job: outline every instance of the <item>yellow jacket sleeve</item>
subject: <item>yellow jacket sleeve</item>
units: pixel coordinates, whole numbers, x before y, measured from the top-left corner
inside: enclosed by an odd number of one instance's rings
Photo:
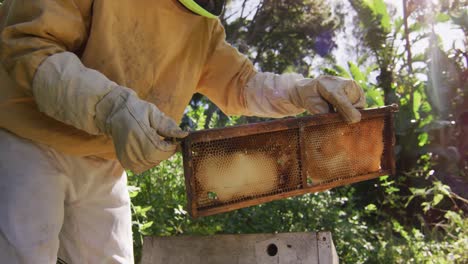
[[[224,29],[220,22],[216,21],[212,36],[212,45],[197,91],[206,96],[220,108],[225,113],[229,115],[234,115],[249,114],[246,104],[244,92],[245,85],[248,81],[255,73],[253,65],[247,57],[239,53],[236,49],[226,42],[225,37],[226,37]]]
[[[88,35],[88,30],[92,0],[6,0],[2,7],[2,20],[0,25],[2,30],[0,37],[0,61],[12,79],[23,89],[29,94],[31,93],[32,81],[34,77],[36,70],[43,60],[49,56],[64,51],[79,52]]]

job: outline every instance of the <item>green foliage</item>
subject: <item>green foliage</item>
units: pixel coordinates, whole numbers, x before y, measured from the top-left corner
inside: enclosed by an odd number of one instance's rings
[[[419,203],[425,213],[431,210],[440,210],[442,216],[439,222],[434,224],[434,226],[427,226],[427,223],[421,223],[420,227],[410,226],[405,225],[398,220],[394,218],[389,222],[385,224],[385,233],[378,234],[379,246],[377,260],[382,263],[464,263],[468,258],[468,254],[466,251],[468,244],[468,219],[464,218],[464,213],[460,210],[448,210],[440,209],[443,201],[453,201],[452,205],[456,205],[455,199],[463,199],[452,192],[448,186],[442,184],[438,181],[434,181],[432,186],[421,188],[411,188],[412,195],[399,200],[402,202],[406,202],[406,206],[398,205],[396,207],[406,208],[413,199],[420,199]],[[390,232],[394,234],[390,236],[381,236]]]
[[[363,3],[364,4],[372,11],[373,16],[374,16],[380,20],[381,27],[382,27],[385,32],[389,32],[391,29],[390,17],[387,11],[387,8],[383,0],[364,0]]]
[[[390,21],[386,6],[382,0],[352,0],[350,2],[355,10],[357,11],[363,28],[365,28],[364,39],[369,46],[375,51],[379,51],[386,47],[387,39],[391,29]]]
[[[422,197],[424,201],[421,205],[427,208],[437,208],[443,200],[449,200],[455,197],[448,187],[436,182],[431,188],[412,189],[412,195],[405,197],[398,196],[399,187],[395,181],[388,177],[382,177],[377,181],[372,181],[375,191],[382,187],[386,194],[384,203],[363,205],[358,190],[364,183],[315,194],[310,194],[243,209],[228,213],[194,220],[189,217],[184,209],[186,204],[180,154],[143,175],[131,175],[128,182],[132,187],[132,198],[134,214],[134,236],[137,247],[136,254],[140,253],[142,235],[168,236],[173,235],[207,235],[223,233],[262,233],[312,231],[328,230],[332,231],[338,254],[344,263],[425,263],[460,263],[467,257],[465,252],[468,236],[468,221],[461,212],[447,211],[444,216],[447,221],[441,225],[448,235],[441,236],[438,232],[426,232],[425,227],[407,227],[396,219],[386,220],[389,216],[383,209],[389,203],[394,210],[405,209],[404,205]]]
[[[242,9],[240,16],[230,23],[225,22],[227,41],[239,47],[241,51],[249,56],[256,66],[263,71],[282,73],[292,68],[297,72],[308,75],[310,66],[303,58],[317,54],[324,57],[328,55],[335,46],[334,38],[335,30],[339,25],[339,20],[331,11],[330,4],[323,0],[266,0],[259,2],[254,14],[249,16]],[[244,6],[253,2],[248,0],[241,0]]]

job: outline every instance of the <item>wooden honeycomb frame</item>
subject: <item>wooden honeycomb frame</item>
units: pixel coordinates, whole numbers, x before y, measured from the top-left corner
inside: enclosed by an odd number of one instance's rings
[[[351,125],[346,124],[338,113],[333,113],[294,118],[288,118],[260,123],[243,125],[217,129],[203,130],[193,132],[182,142],[185,179],[188,203],[188,211],[192,217],[206,216],[238,209],[288,197],[325,190],[386,175],[394,174],[395,170],[394,151],[395,142],[394,129],[394,118],[393,113],[398,111],[398,106],[393,105],[372,109],[362,110],[362,122]],[[276,155],[294,144],[293,153],[288,159],[291,164],[292,172],[288,179],[289,182],[294,182],[294,186],[289,186],[277,184],[277,188],[266,193],[247,195],[227,201],[219,201],[216,197],[209,199],[210,194],[204,190],[200,180],[199,168],[205,165],[200,163],[201,157],[207,157],[212,159],[219,154],[200,154],[200,152],[210,153],[209,147],[219,150],[232,145],[238,150],[247,145],[246,152],[252,150],[252,144],[260,143],[268,138],[275,138],[275,142],[280,142],[287,135],[295,135],[290,139],[285,140],[291,144],[278,143],[267,151]],[[308,135],[309,131],[332,131],[340,128],[349,131],[363,131],[373,123],[379,122],[383,123],[381,138],[383,142],[383,148],[380,160],[379,168],[366,172],[351,173],[345,172],[343,176],[334,176],[329,179],[325,177],[325,180],[311,183],[310,172],[312,167],[315,170],[320,168],[306,165],[313,162],[310,152],[316,148],[307,143],[317,134]],[[346,163],[341,167],[350,167],[359,160],[351,160],[351,162]],[[356,140],[366,141],[365,137],[356,136]],[[271,184],[272,178],[265,180],[265,184]],[[281,177],[285,173],[278,170]],[[370,146],[376,143],[368,142]],[[375,134],[375,130],[368,130]]]

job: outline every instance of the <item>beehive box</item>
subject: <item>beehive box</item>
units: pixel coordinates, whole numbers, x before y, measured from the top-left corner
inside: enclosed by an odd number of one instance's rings
[[[260,234],[228,234],[205,236],[188,236],[184,235],[180,236],[150,237],[145,237],[143,245],[141,264],[240,264],[270,264],[274,263],[287,264],[338,264],[338,258],[332,237],[330,232],[323,231],[318,232],[279,233],[273,234],[264,233]]]
[[[289,118],[260,123],[192,132],[183,142],[184,171],[188,201],[188,209],[192,217],[206,216],[293,196],[320,191],[393,173],[395,169],[393,149],[395,144],[393,114],[399,108],[395,105],[372,109],[362,110],[362,121],[355,124],[346,124],[337,113],[324,114],[297,118]]]

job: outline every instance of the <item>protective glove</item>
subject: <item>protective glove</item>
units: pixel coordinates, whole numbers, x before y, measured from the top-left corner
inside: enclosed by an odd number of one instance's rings
[[[162,161],[167,159],[175,153],[177,145],[166,141],[161,137],[176,138],[182,138],[188,135],[188,132],[183,132],[172,119],[164,115],[155,105],[142,100],[138,98],[134,91],[127,88],[120,87],[116,87],[96,105],[97,112],[95,119],[100,130],[112,137],[117,156],[123,166],[139,173],[157,165]]]
[[[245,88],[244,93],[247,107],[251,115],[270,117],[280,117],[298,115],[306,110],[312,114],[327,113],[330,111],[329,104],[331,104],[343,117],[348,123],[360,122],[361,115],[357,108],[365,108],[365,94],[355,81],[333,76],[321,76],[315,79],[303,78],[303,76],[298,74],[286,74],[278,75],[270,73],[258,73],[249,80]]]
[[[105,134],[112,137],[117,156],[123,167],[140,173],[158,164],[173,155],[176,149],[176,144],[164,141],[163,137],[182,138],[189,134],[181,130],[173,120],[162,113],[155,105],[140,99],[133,90],[120,86],[109,80],[102,74],[94,70],[85,67],[74,53],[64,52],[49,56],[37,69],[33,82],[33,94],[39,109],[41,111],[55,119],[95,135]]]

